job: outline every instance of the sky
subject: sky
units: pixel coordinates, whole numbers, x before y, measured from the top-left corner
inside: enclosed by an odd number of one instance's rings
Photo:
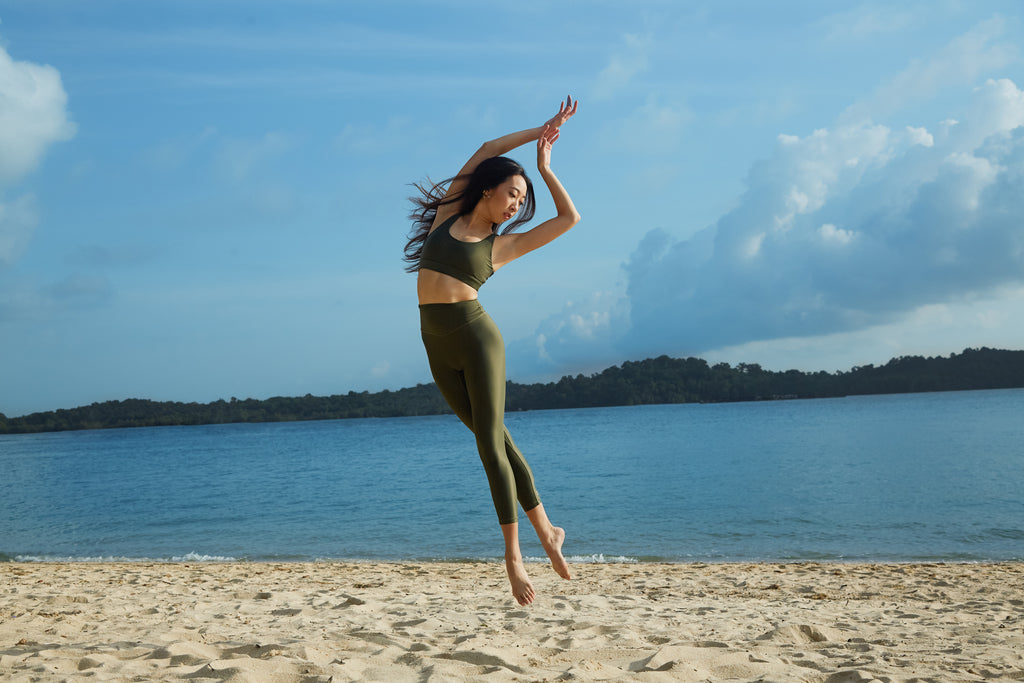
[[[511,381],[548,381],[660,355],[831,373],[906,355],[949,355],[969,347],[1024,348],[1024,7],[1019,0],[869,2],[678,0],[511,2],[348,0],[120,0],[0,0],[0,411],[9,417],[127,398],[191,402],[391,390],[431,381],[419,335],[414,276],[402,270],[413,182],[448,178],[486,140],[543,123],[569,93],[581,104],[554,147],[552,164],[583,218],[568,234],[504,268],[481,289],[481,300],[504,333]],[[509,153],[535,174],[535,150],[526,146]],[[537,219],[555,212],[540,182]]]

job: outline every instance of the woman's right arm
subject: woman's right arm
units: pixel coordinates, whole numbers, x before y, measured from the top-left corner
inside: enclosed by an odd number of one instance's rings
[[[552,145],[559,138],[559,130],[545,127],[537,143],[538,169],[551,195],[557,214],[554,218],[547,220],[526,232],[501,235],[495,239],[492,256],[492,265],[495,270],[520,257],[550,242],[570,229],[580,221],[580,216],[570,196],[550,167]]]
[[[489,158],[503,155],[522,145],[539,139],[545,128],[557,129],[576,113],[578,103],[569,96],[560,106],[558,113],[541,126],[512,133],[483,143],[480,147],[464,165],[445,193],[445,197],[456,196],[463,191],[470,176],[480,163]],[[458,203],[454,203],[439,205],[431,230],[458,212]]]

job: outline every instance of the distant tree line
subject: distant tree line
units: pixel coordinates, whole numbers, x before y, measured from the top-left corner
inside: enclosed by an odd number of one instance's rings
[[[836,372],[769,371],[756,364],[710,364],[699,358],[674,359],[666,356],[614,366],[593,375],[564,376],[558,382],[530,384],[507,383],[507,411],[652,404],[820,398],[857,395],[1024,387],[1024,352],[979,348],[944,357],[902,356],[882,366],[867,365]],[[410,388],[318,397],[313,396],[217,401],[206,404],[127,399],[9,418],[0,413],[0,434],[109,428],[431,415],[451,412],[434,384],[421,384]]]

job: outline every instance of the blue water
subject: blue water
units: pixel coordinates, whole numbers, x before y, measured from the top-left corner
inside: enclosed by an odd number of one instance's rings
[[[753,403],[668,405],[509,413],[506,424],[529,459],[549,515],[569,532],[565,553],[579,560],[692,561],[772,560],[963,561],[1024,561],[1024,389]],[[453,416],[131,429],[0,436],[0,559],[312,560],[317,559],[388,560],[493,559],[502,553],[499,530],[471,435]],[[526,555],[543,554],[524,518],[521,533]]]

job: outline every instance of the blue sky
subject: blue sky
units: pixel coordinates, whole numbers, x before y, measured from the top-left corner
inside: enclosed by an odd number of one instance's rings
[[[943,355],[970,347],[1022,348],[1024,322],[1024,6],[1019,1],[823,2],[589,2],[151,1],[3,0],[0,4],[0,354],[0,411],[10,416],[130,397],[185,401],[390,390],[430,380],[419,338],[414,281],[401,264],[412,181],[449,177],[483,140],[543,122],[569,92],[582,102],[555,147],[553,164],[584,219],[561,239],[504,269],[482,289],[481,299],[504,332],[511,380],[537,382],[663,354],[787,369],[836,371],[908,354]],[[511,153],[531,168],[532,148]],[[538,217],[552,212],[550,200],[540,197]]]

